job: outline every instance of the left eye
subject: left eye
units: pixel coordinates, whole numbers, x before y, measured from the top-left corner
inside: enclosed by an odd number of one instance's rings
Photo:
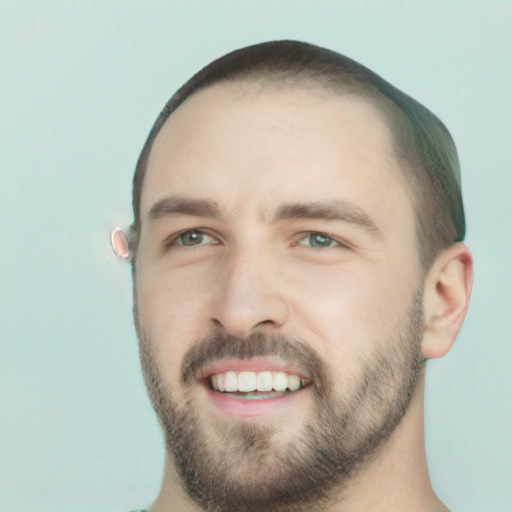
[[[330,248],[335,247],[341,245],[335,240],[330,236],[320,233],[314,232],[308,234],[298,242],[300,245],[315,248]]]

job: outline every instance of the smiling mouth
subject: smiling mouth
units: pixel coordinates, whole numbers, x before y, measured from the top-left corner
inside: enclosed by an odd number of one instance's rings
[[[279,371],[225,371],[227,372],[218,373],[211,375],[206,379],[209,388],[224,395],[251,400],[274,398],[282,397],[298,391],[304,388],[310,384],[309,379],[302,378],[297,375]]]

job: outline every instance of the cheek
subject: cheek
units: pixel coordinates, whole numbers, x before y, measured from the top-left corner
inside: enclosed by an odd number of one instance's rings
[[[165,353],[172,351],[174,356],[181,357],[185,352],[189,344],[205,334],[204,330],[206,314],[205,308],[208,302],[207,294],[211,288],[203,273],[185,269],[171,270],[161,265],[150,268],[146,268],[137,273],[136,279],[137,287],[137,300],[140,324],[149,332],[154,349]]]
[[[309,342],[315,340],[319,345],[318,349],[333,360],[342,362],[345,367],[361,355],[373,349],[388,338],[392,328],[409,308],[412,295],[410,283],[399,280],[397,269],[383,269],[377,265],[352,263],[337,267],[316,267],[308,272],[295,273],[293,286],[294,292],[290,296],[295,324],[299,326],[297,334]]]

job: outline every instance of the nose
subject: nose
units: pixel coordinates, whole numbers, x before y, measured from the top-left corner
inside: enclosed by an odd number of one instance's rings
[[[243,254],[233,255],[218,275],[216,281],[217,285],[212,304],[212,320],[217,329],[223,329],[226,333],[239,339],[245,339],[258,330],[277,330],[285,324],[289,315],[289,306],[282,284],[282,278],[276,261],[270,261],[270,257],[247,252]]]

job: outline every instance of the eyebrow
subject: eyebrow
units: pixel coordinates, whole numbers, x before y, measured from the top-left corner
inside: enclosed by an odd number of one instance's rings
[[[207,200],[191,199],[179,196],[170,196],[157,201],[151,208],[148,215],[151,220],[155,220],[170,216],[185,215],[214,218],[222,218],[221,212],[217,204],[213,201]]]
[[[331,221],[340,221],[355,225],[362,228],[375,238],[383,239],[383,232],[365,211],[353,203],[339,200],[324,202],[307,202],[287,203],[280,206],[270,222],[274,223],[285,220],[316,219]],[[150,220],[157,220],[162,218],[183,215],[194,216],[217,219],[225,218],[216,202],[211,200],[201,199],[194,199],[181,196],[170,196],[159,200],[149,210],[148,216]]]
[[[362,228],[375,238],[382,239],[383,235],[382,231],[366,212],[356,205],[350,202],[335,200],[334,201],[306,203],[293,203],[282,205],[278,210],[273,221],[287,220],[308,219],[315,219],[340,221],[355,225]]]

